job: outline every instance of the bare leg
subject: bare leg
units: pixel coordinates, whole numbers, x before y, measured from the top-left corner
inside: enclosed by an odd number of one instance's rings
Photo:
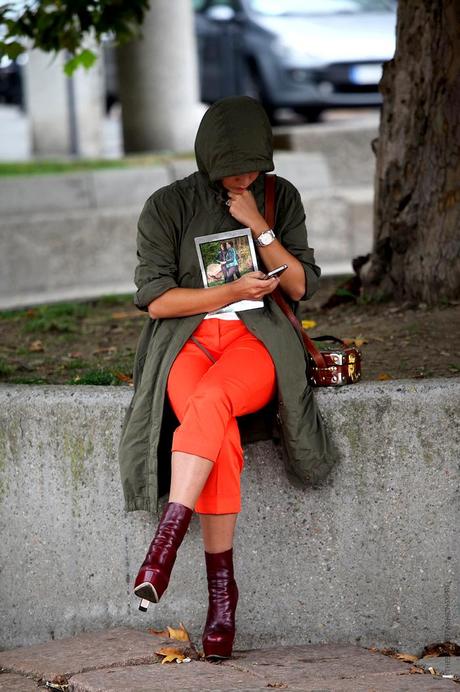
[[[170,490],[169,497],[169,502],[178,502],[188,507],[193,510],[196,502],[204,486],[213,466],[213,462],[205,458],[179,451],[174,451],[172,455],[171,467],[172,471]]]
[[[238,514],[199,514],[203,540],[205,551],[209,553],[219,553],[230,549],[233,545],[233,540],[236,522]]]

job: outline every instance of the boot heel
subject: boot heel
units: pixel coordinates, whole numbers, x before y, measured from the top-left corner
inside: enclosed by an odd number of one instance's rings
[[[148,608],[150,601],[149,601],[145,599],[141,599],[140,603],[139,604],[139,610],[143,611],[141,612],[146,612]]]

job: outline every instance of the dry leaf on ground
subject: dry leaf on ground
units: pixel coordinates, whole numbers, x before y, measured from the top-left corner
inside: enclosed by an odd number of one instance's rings
[[[117,350],[118,350],[116,346],[109,346],[107,347],[101,347],[93,351],[92,352],[93,355],[97,355],[106,353],[109,354],[113,354],[117,352]]]
[[[425,674],[425,670],[421,667],[413,666],[411,666],[408,671],[408,674]]]
[[[152,628],[147,629],[148,633],[164,638],[168,638],[180,641],[191,642],[190,636],[187,630],[181,621],[178,628],[173,628],[168,626],[163,630],[156,630]]]
[[[395,653],[394,656],[397,659],[405,662],[412,663],[418,660],[419,656],[402,652],[400,653]]]
[[[173,647],[162,647],[154,652],[156,654],[163,657],[161,663],[175,662],[179,662],[183,661],[186,657],[184,653],[179,648]]]
[[[30,343],[29,348],[29,352],[42,352],[45,350],[43,344],[41,340],[35,340]]]
[[[391,380],[392,378],[392,376],[390,374],[386,373],[381,373],[377,376],[377,380],[382,381]]]
[[[169,634],[169,638],[181,641],[190,641],[190,637],[188,632],[182,622],[179,624],[179,628],[172,628],[168,626],[167,627]]]
[[[168,629],[160,630],[156,630],[152,628],[147,628],[147,632],[153,635],[163,638],[169,638],[169,633]]]
[[[460,645],[454,642],[447,641],[440,643],[434,643],[426,646],[422,651],[421,658],[431,656],[460,656]]]
[[[355,346],[358,348],[362,347],[363,345],[368,343],[368,340],[367,340],[360,336],[353,338],[344,338],[343,341],[346,346]]]
[[[133,382],[133,378],[129,375],[122,373],[118,371],[114,371],[114,374],[117,379],[124,382],[131,383]]]

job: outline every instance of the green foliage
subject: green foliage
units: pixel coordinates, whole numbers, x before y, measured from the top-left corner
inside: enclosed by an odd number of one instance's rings
[[[10,375],[14,370],[15,369],[2,358],[0,358],[0,376],[3,375]]]
[[[357,299],[357,296],[349,290],[348,289],[340,287],[336,289],[335,294],[336,296],[347,297],[352,299],[355,300]]]
[[[24,332],[47,332],[51,331],[64,332],[73,332],[77,330],[79,319],[87,315],[89,308],[87,304],[81,303],[62,303],[54,305],[46,305],[30,310],[31,314],[24,325]]]
[[[120,385],[120,381],[111,370],[101,369],[87,371],[84,375],[79,375],[73,378],[70,383],[72,384],[95,385]]]
[[[150,167],[161,165],[166,165],[175,159],[180,157],[193,158],[193,154],[179,154],[169,153],[160,155],[155,154],[126,156],[120,159],[84,159],[71,161],[55,160],[44,160],[25,162],[0,162],[0,176],[31,175],[36,175],[62,173],[72,173],[78,171],[89,171],[110,168],[118,168],[139,167],[143,166]]]
[[[14,59],[31,46],[47,52],[58,52],[63,50],[71,55],[64,69],[68,75],[81,66],[87,69],[94,63],[96,56],[85,47],[86,40],[94,38],[99,43],[110,35],[116,43],[121,43],[135,36],[149,6],[148,0],[131,0],[127,2],[107,0],[94,0],[90,3],[79,0],[30,0],[23,4],[7,3],[0,6],[0,58],[4,55]]]
[[[77,53],[74,57],[67,61],[64,67],[64,71],[67,76],[71,76],[75,70],[79,67],[83,67],[88,70],[95,62],[97,58],[96,54],[86,48],[79,53]]]
[[[132,302],[133,298],[133,293],[127,294],[109,294],[96,299],[94,302],[96,304],[110,306],[114,306],[123,305],[127,303]]]
[[[18,377],[12,378],[8,381],[13,384],[29,384],[34,385],[43,384],[47,384],[46,380],[40,377],[32,377],[34,376],[29,377],[25,376],[26,377]]]

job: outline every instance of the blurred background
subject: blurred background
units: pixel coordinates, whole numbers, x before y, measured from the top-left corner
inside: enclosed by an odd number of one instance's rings
[[[378,88],[384,62],[392,58],[395,48],[396,4],[390,0],[174,0],[156,0],[146,13],[139,36],[117,47],[109,31],[100,44],[87,38],[85,45],[98,56],[91,69],[78,68],[68,77],[63,69],[70,55],[30,50],[13,60],[3,57],[0,67],[0,201],[2,212],[0,223],[0,308],[10,308],[69,299],[133,291],[136,222],[145,199],[157,188],[194,171],[193,143],[196,129],[206,107],[218,98],[245,93],[262,101],[275,130],[276,172],[292,181],[299,188],[306,210],[310,244],[315,248],[317,260],[327,276],[351,272],[351,259],[371,250],[374,161],[372,142],[378,133],[381,98]]]

